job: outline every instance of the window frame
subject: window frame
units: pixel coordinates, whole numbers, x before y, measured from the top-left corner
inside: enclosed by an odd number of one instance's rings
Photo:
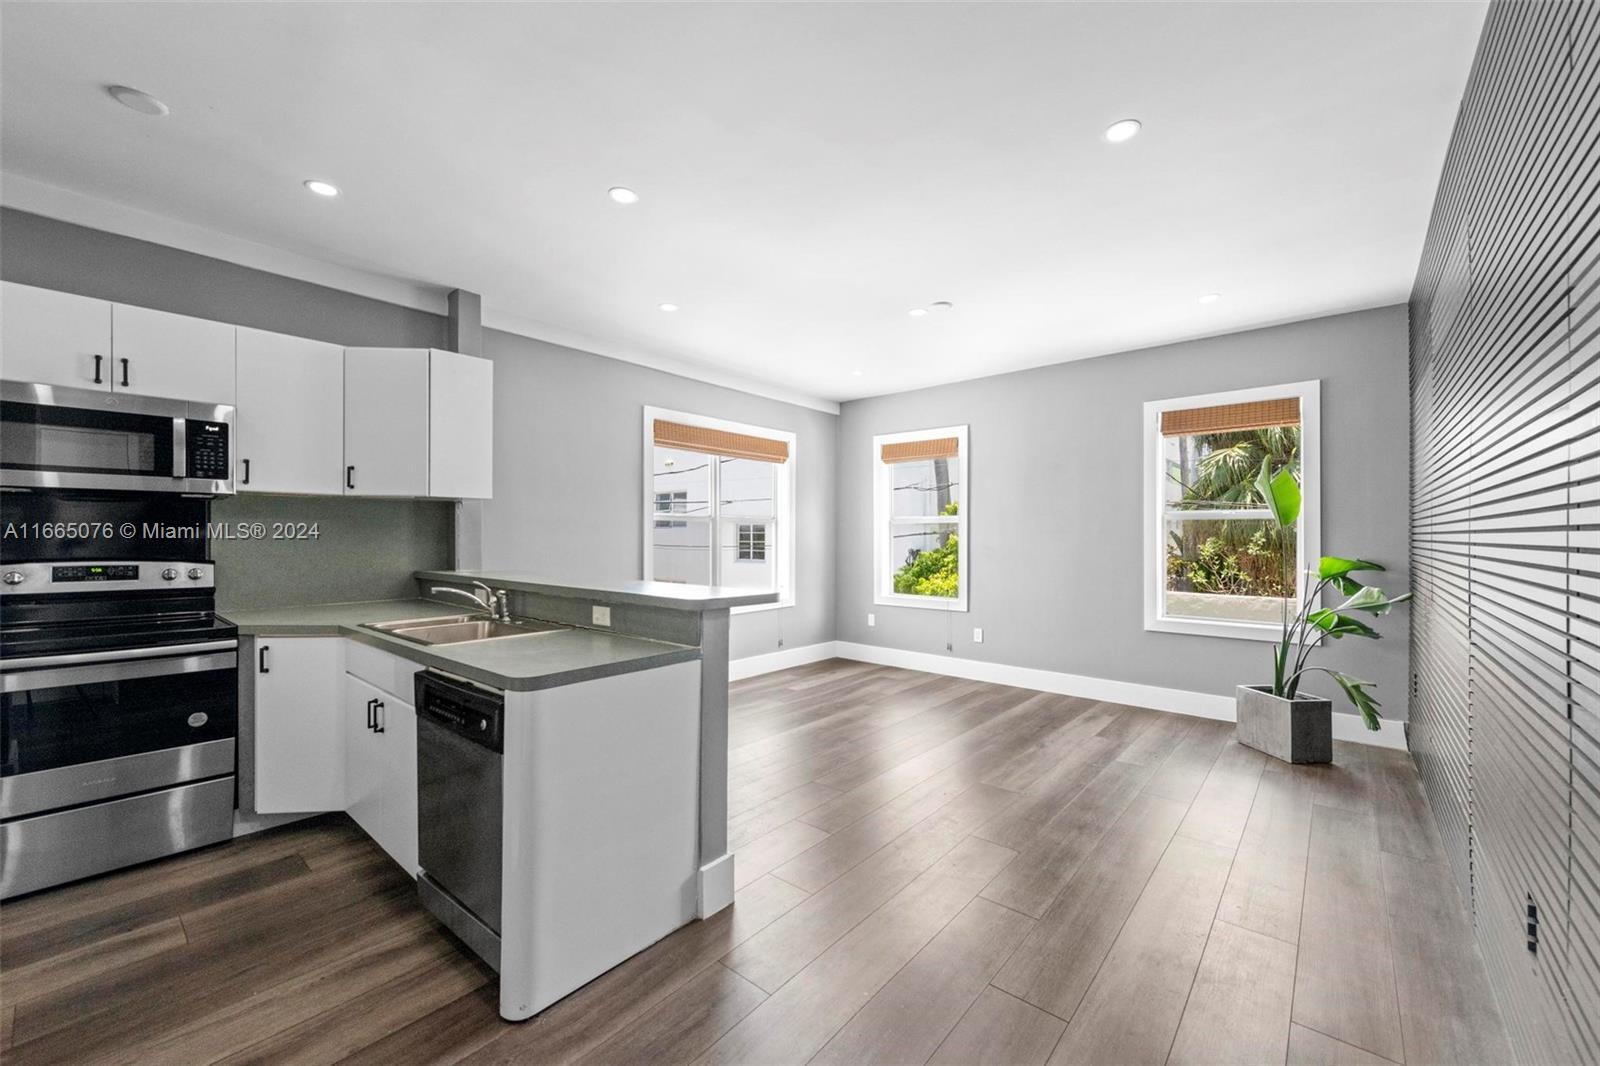
[[[971,514],[968,425],[960,425],[875,435],[871,443],[873,510],[874,604],[967,613],[971,586],[971,555],[968,531]],[[958,482],[961,487],[960,505],[954,523],[936,516],[918,516],[896,519],[892,515],[892,465],[881,459],[882,446],[889,444],[956,436],[958,443]],[[892,558],[893,544],[890,529],[894,524],[907,525],[948,524],[955,526],[958,539],[959,584],[957,597],[916,596],[894,592],[892,581],[897,568]]]
[[[1300,465],[1302,506],[1297,528],[1297,591],[1312,561],[1320,557],[1320,379],[1145,402],[1143,416],[1144,630],[1271,642],[1281,640],[1281,625],[1166,616],[1166,508],[1161,416],[1164,411],[1287,398],[1299,399],[1301,426]],[[1257,512],[1246,509],[1205,513],[1213,517],[1248,517]]]
[[[752,435],[785,442],[788,447],[788,461],[777,464],[772,535],[767,538],[767,554],[776,554],[774,569],[779,599],[773,603],[730,607],[731,615],[790,608],[796,606],[797,520],[797,436],[794,432],[646,405],[642,414],[642,505],[643,517],[641,552],[643,580],[653,580],[652,532],[655,521],[662,516],[655,511],[654,458],[654,422],[658,419],[716,430]],[[713,464],[710,482],[710,513],[704,518],[709,523],[713,578],[717,572],[720,521],[720,464]],[[754,516],[731,516],[736,530],[741,521]],[[738,552],[737,533],[733,553]]]

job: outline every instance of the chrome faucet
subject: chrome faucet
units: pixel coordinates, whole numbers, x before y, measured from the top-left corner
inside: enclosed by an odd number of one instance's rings
[[[430,594],[447,594],[465,597],[478,607],[488,612],[492,620],[511,622],[506,591],[494,589],[483,582],[474,580],[472,583],[482,594],[454,587],[442,586],[433,587],[429,589]]]

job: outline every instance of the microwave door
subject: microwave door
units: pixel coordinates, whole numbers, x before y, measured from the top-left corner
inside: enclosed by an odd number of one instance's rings
[[[57,387],[0,382],[0,486],[30,488],[73,488],[213,494],[233,491],[227,438],[234,408],[130,396],[110,398],[104,394]]]

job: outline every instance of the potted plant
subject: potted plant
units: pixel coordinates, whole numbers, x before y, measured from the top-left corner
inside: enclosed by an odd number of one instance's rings
[[[1409,592],[1391,598],[1379,586],[1362,583],[1354,574],[1384,571],[1384,566],[1366,560],[1324,556],[1318,561],[1314,577],[1293,616],[1286,598],[1282,616],[1282,636],[1275,646],[1272,684],[1237,687],[1237,740],[1284,761],[1296,763],[1330,762],[1332,758],[1332,701],[1300,691],[1306,674],[1323,673],[1332,677],[1359,713],[1369,731],[1380,729],[1379,703],[1369,690],[1373,683],[1324,667],[1308,666],[1309,657],[1327,641],[1353,635],[1377,640],[1381,635],[1352,612],[1379,616],[1412,597]],[[1299,481],[1287,465],[1273,475],[1270,458],[1264,461],[1255,484],[1256,493],[1263,499],[1276,526],[1285,589],[1290,587],[1291,551],[1284,549],[1286,531],[1294,529],[1302,507]],[[1321,595],[1331,586],[1347,598],[1333,609],[1320,606]]]

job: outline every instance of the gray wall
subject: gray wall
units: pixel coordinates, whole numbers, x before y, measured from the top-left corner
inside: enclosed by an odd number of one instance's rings
[[[834,613],[834,524],[837,416],[747,394],[500,331],[485,330],[485,354],[495,361],[495,495],[483,508],[484,568],[529,569],[556,580],[587,581],[634,580],[642,574],[642,408],[656,406],[794,432],[798,521],[797,595],[795,607],[736,615],[731,625],[731,656],[737,658],[832,640]]]
[[[444,338],[445,318],[167,247],[8,209],[0,209],[0,276],[7,280],[349,345],[437,346]],[[315,541],[213,541],[212,554],[218,565],[218,602],[231,607],[263,607],[414,595],[413,570],[451,565],[453,503],[441,501],[260,496],[248,495],[214,502],[214,521],[318,522],[320,535]]]
[[[0,276],[5,280],[351,346],[442,347],[446,318],[161,245],[0,207]]]
[[[1408,584],[1407,308],[1398,306],[1092,359],[845,404],[840,421],[838,640],[943,654],[948,640],[959,657],[1202,692],[1230,695],[1237,684],[1270,680],[1270,644],[1143,630],[1142,404],[1148,400],[1312,379],[1322,379],[1322,551],[1373,559],[1389,565],[1388,586],[1400,590]],[[969,424],[970,582],[968,613],[873,605],[871,439],[876,433]],[[1407,617],[1403,608],[1380,621],[1386,640],[1339,646],[1323,660],[1376,682],[1388,718],[1405,718],[1408,686]],[[971,642],[973,626],[986,631],[983,645]]]

